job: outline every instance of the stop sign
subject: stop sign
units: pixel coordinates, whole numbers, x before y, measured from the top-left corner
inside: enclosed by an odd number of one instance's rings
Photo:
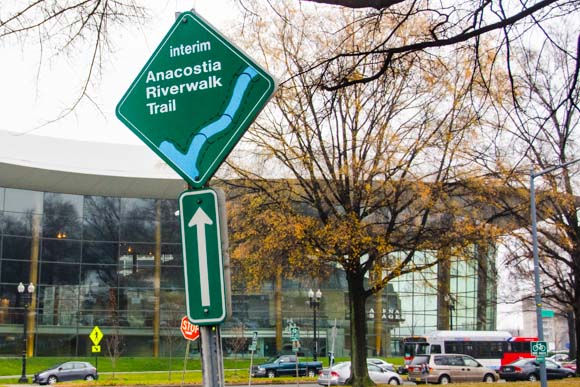
[[[181,325],[180,328],[181,332],[185,339],[189,340],[194,341],[199,338],[200,333],[199,332],[199,326],[193,324],[189,321],[187,316],[184,316],[181,321]]]

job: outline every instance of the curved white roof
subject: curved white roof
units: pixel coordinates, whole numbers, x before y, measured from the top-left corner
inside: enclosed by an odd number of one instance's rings
[[[92,195],[176,199],[187,186],[186,182],[152,151],[147,146],[90,142],[22,134],[0,130],[0,186],[41,191]]]

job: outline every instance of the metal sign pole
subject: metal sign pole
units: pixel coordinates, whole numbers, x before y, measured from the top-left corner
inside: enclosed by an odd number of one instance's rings
[[[334,325],[332,329],[332,339],[331,350],[329,358],[328,382],[328,387],[330,387],[331,383],[331,369],[333,366],[334,360],[335,344],[335,340],[337,333],[337,320],[335,317],[334,324]]]
[[[252,373],[253,363],[254,352],[256,351],[257,346],[258,332],[254,331],[252,335],[252,340],[251,344],[249,348],[251,353],[250,365],[249,372],[249,381],[248,386],[251,386]]]
[[[200,326],[201,352],[202,371],[203,375],[202,385],[205,387],[224,387],[224,381],[223,356],[222,350],[220,332],[220,325],[214,326]]]
[[[249,379],[248,386],[251,386],[252,376],[253,360],[254,354],[254,350],[252,350],[251,353],[250,365],[249,372]]]
[[[191,341],[189,340],[187,340],[184,358],[183,370],[182,374],[181,385],[179,386],[183,387],[184,383],[185,375],[187,366],[187,362],[190,350],[190,345]]]
[[[297,386],[299,386],[299,352],[296,352],[296,374]]]

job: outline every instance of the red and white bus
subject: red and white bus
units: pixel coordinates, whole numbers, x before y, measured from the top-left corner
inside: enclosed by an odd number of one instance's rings
[[[502,365],[508,364],[520,358],[532,358],[530,346],[530,342],[538,341],[537,337],[520,337],[512,336],[509,332],[497,331],[434,331],[422,336],[416,336],[403,338],[402,343],[404,353],[405,365],[409,365],[415,355],[441,353],[466,354],[472,356],[484,365],[497,370]]]

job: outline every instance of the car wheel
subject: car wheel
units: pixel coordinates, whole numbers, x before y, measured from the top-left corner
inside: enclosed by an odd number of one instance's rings
[[[95,377],[92,375],[87,375],[84,379],[87,381],[91,381],[95,380]]]
[[[267,372],[267,376],[270,378],[272,378],[276,377],[276,375],[275,371],[271,370]]]
[[[450,377],[446,375],[442,375],[439,379],[439,383],[442,384],[449,384],[451,382]]]
[[[533,382],[538,380],[538,379],[537,375],[536,375],[532,373],[532,374],[529,375],[527,379],[529,381],[533,381]]]
[[[390,379],[388,384],[393,385],[398,385],[400,384],[398,379],[396,378],[392,378]]]
[[[491,374],[486,374],[483,379],[484,382],[491,383],[495,382],[495,377]]]
[[[58,378],[56,376],[52,375],[50,376],[49,376],[47,380],[47,384],[52,385],[58,382]]]
[[[307,372],[307,376],[310,377],[315,377],[316,375],[316,373],[314,369],[308,369]]]

